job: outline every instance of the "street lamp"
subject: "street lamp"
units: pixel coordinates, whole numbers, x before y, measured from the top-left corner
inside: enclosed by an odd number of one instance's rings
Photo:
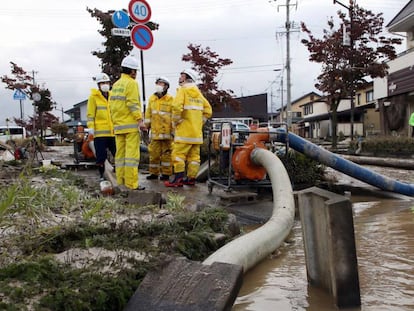
[[[335,0],[333,0],[333,4],[338,4],[345,8],[349,11],[350,23],[350,36],[349,34],[351,52],[349,58],[349,64],[351,72],[351,80],[350,101],[350,123],[351,127],[350,130],[351,140],[355,139],[354,138],[354,105],[355,107],[354,100],[355,92],[354,87],[353,62],[354,46],[354,42],[352,34],[353,26],[353,2],[354,1],[350,0],[350,6],[345,5],[339,1]]]

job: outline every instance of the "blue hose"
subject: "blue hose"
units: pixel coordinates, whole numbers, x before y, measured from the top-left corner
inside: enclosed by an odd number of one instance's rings
[[[410,196],[414,196],[414,184],[409,184],[400,182],[369,170],[324,149],[306,140],[301,137],[290,132],[287,135],[285,129],[277,129],[277,134],[275,139],[279,142],[284,143],[288,142],[290,147],[299,152],[321,163],[337,170],[345,174],[379,188],[385,190]]]

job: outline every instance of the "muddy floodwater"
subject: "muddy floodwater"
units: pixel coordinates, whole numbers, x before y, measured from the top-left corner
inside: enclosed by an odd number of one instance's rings
[[[352,196],[354,215],[354,220],[362,304],[360,308],[346,309],[354,311],[359,310],[388,310],[397,311],[414,310],[414,213],[411,209],[414,205],[414,201],[409,201],[368,197]],[[247,273],[244,278],[244,282],[237,299],[232,310],[236,311],[247,310],[310,310],[314,311],[337,310],[330,296],[317,288],[308,286],[300,220],[297,219],[287,243],[270,258],[266,259]]]

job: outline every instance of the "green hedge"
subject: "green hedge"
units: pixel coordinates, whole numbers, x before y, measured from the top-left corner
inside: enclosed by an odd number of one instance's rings
[[[367,153],[374,156],[386,156],[411,157],[414,153],[414,139],[410,137],[378,136],[380,137],[364,138],[362,142],[362,149],[361,154],[366,154]],[[350,150],[354,151],[358,149],[358,141],[356,140],[350,143]]]

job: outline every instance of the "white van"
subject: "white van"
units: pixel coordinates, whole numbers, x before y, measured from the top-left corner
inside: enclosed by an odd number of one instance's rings
[[[26,130],[24,127],[16,126],[0,126],[0,141],[5,142],[9,140],[21,139],[25,139],[26,137]]]
[[[250,130],[249,126],[244,123],[240,122],[232,121],[223,121],[221,122],[213,121],[212,125],[212,129],[216,131],[217,130],[221,130],[222,124],[227,123],[231,123],[232,129],[233,131],[240,132],[249,132]]]

